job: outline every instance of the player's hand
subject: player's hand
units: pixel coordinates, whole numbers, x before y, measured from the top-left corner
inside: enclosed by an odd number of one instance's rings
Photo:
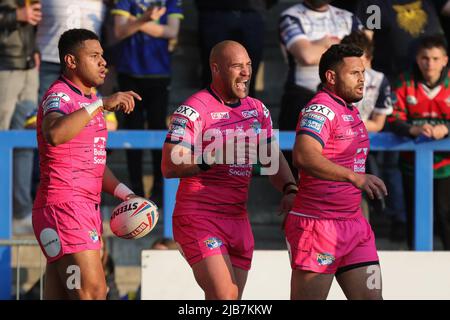
[[[136,198],[141,197],[133,193],[128,195],[127,195],[125,199],[125,201],[133,198]]]
[[[142,18],[143,19],[146,21],[158,21],[166,12],[166,7],[158,6],[149,6],[151,7],[147,8],[145,12],[143,13]]]
[[[102,98],[103,102],[103,108],[108,111],[116,111],[121,110],[125,113],[128,114],[134,110],[135,104],[134,98],[140,101],[143,99],[139,95],[132,91],[125,92],[117,92],[110,96]]]
[[[279,215],[284,217],[281,225],[281,229],[284,230],[287,217],[288,214],[291,210],[293,206],[296,195],[297,194],[291,193],[283,195],[280,206],[280,211]]]
[[[378,199],[382,199],[383,196],[387,196],[387,189],[383,181],[379,178],[373,175],[369,174],[356,174],[356,177],[353,183],[356,187],[367,193],[367,194],[372,201],[375,197]]]
[[[437,140],[443,139],[443,138],[449,134],[448,129],[446,125],[440,124],[433,127],[432,128],[432,137]]]
[[[39,3],[35,3],[33,4],[28,6],[20,7],[16,9],[16,17],[17,21],[22,22],[24,22],[32,25],[35,26],[41,21],[42,17],[41,8],[41,4]]]

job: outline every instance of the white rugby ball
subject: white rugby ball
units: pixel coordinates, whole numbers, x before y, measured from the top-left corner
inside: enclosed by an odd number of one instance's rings
[[[138,239],[148,234],[155,226],[159,218],[158,209],[155,203],[147,199],[140,197],[137,197],[124,201],[115,208],[112,213],[110,221],[110,226],[113,233],[120,238],[129,239]]]

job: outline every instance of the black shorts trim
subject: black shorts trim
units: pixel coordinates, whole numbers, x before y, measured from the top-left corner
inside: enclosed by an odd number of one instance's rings
[[[335,274],[335,276],[338,276],[345,272],[362,267],[366,266],[375,265],[379,265],[379,261],[371,261],[369,262],[364,262],[350,265],[338,268]]]

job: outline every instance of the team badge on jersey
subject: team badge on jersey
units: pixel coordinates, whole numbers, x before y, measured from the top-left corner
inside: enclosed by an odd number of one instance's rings
[[[169,130],[169,134],[172,135],[180,137],[182,137],[185,135],[185,131],[186,125],[188,120],[184,118],[176,117],[174,117],[171,122],[171,124]]]
[[[254,120],[254,121],[250,126],[254,131],[256,134],[260,134],[261,130],[261,123],[260,123],[256,120]]]
[[[258,116],[258,111],[256,110],[245,110],[247,111],[242,111],[242,116],[247,119],[248,118],[257,118]]]
[[[95,243],[99,241],[99,237],[97,231],[95,230],[91,230],[93,231],[89,231],[89,236],[91,239],[93,243]]]
[[[221,239],[214,237],[212,237],[204,241],[205,244],[210,250],[218,248],[223,245],[223,243]]]
[[[334,263],[335,259],[336,258],[332,255],[328,253],[320,253],[322,254],[317,254],[317,261],[319,265],[324,266],[330,265]]]

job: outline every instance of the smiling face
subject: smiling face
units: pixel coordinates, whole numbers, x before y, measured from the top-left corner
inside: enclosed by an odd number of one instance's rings
[[[327,72],[327,80],[330,86],[334,88],[334,92],[345,101],[349,103],[354,103],[359,101],[363,98],[364,88],[364,75],[365,69],[361,58],[357,57],[345,57],[341,63],[335,68],[335,71],[329,70]]]
[[[237,42],[228,41],[221,46],[215,49],[217,50],[212,55],[210,64],[212,73],[213,87],[224,101],[227,103],[235,103],[248,96],[252,70],[251,61],[245,48]]]

